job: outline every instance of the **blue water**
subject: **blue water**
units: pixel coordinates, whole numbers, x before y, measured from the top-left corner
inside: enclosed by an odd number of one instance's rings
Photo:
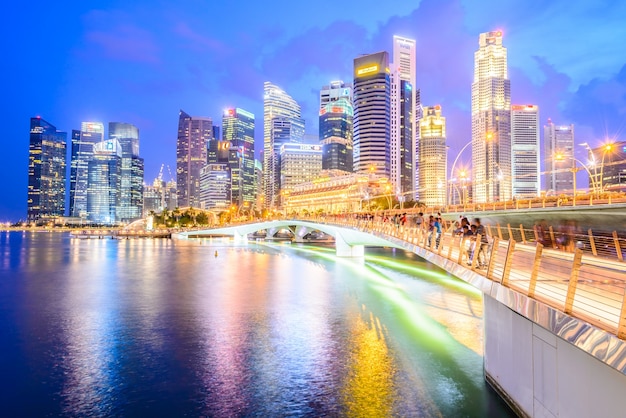
[[[479,293],[409,253],[388,249],[368,249],[365,260],[336,258],[333,248],[259,243],[237,245],[225,240],[76,240],[62,233],[0,233],[0,417],[46,416],[260,416],[439,416],[452,417],[513,416],[500,399],[487,387],[482,375],[482,301]]]

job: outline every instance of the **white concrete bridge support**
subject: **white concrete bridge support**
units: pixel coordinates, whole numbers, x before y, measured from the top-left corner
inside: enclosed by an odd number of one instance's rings
[[[309,228],[305,227],[307,226],[302,226],[298,225],[293,228],[292,231],[294,234],[295,238],[295,242],[299,243],[304,242],[304,238],[303,237],[309,233]]]
[[[335,237],[336,255],[339,257],[364,257],[364,245],[349,245],[341,235],[341,233],[337,231]]]

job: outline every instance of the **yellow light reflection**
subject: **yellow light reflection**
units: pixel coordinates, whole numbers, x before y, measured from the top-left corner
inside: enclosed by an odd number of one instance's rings
[[[394,387],[393,382],[396,371],[379,323],[371,314],[368,323],[360,317],[355,318],[350,340],[354,342],[351,352],[348,368],[349,372],[342,392],[342,396],[346,409],[346,416],[351,417],[376,416],[391,416],[394,402]]]

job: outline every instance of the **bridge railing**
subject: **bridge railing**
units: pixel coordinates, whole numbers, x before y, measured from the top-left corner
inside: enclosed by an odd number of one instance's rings
[[[331,223],[356,228],[363,231],[393,237],[422,248],[468,268],[485,277],[616,335],[626,340],[626,264],[615,256],[615,248],[626,248],[625,242],[609,237],[599,239],[590,233],[586,235],[551,231],[550,241],[545,240],[543,245],[535,228],[531,229],[495,226],[486,228],[493,240],[484,245],[485,254],[484,263],[479,263],[480,236],[472,238],[459,236],[451,229],[441,234],[438,238],[421,227],[396,225],[390,222],[377,222],[353,219],[334,219]],[[558,241],[562,234],[567,234],[569,248],[560,249],[552,244]]]

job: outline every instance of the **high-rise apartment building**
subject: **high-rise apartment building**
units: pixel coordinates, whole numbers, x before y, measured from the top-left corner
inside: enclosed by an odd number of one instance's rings
[[[29,163],[28,170],[27,221],[34,222],[44,219],[64,216],[65,208],[65,196],[67,133],[57,131],[56,127],[39,117],[35,117],[30,120]]]
[[[540,144],[539,121],[539,108],[535,105],[511,105],[511,135],[512,175],[513,180],[512,187],[513,196],[517,198],[538,197],[540,193]]]
[[[401,193],[413,191],[418,188],[415,183],[416,176],[417,148],[416,134],[417,130],[415,113],[416,107],[416,40],[393,36],[393,61],[390,65],[391,77],[391,99],[390,150],[391,154],[390,163],[390,180],[395,191]],[[417,193],[414,193],[409,197],[413,198]]]
[[[365,55],[354,59],[354,133],[353,138],[354,172],[359,173],[369,173],[389,178],[391,172],[390,161],[391,156],[390,149],[390,80],[389,57],[388,52],[380,52],[375,54]]]
[[[479,41],[479,48],[474,55],[474,77],[472,87],[472,184],[474,201],[479,203],[510,200],[512,196],[511,157],[510,88],[507,65],[507,51],[502,43],[502,31],[493,31],[480,34]]]
[[[72,130],[71,147],[70,178],[69,216],[74,217],[87,218],[87,198],[88,176],[88,165],[93,156],[94,145],[101,142],[105,139],[104,134],[104,124],[100,122],[81,122],[81,130]]]
[[[199,207],[200,179],[200,171],[207,163],[207,148],[213,136],[213,126],[212,119],[207,117],[193,117],[181,110],[179,116],[177,147],[177,167],[176,171],[177,177],[177,193],[178,205],[181,207]]]
[[[137,127],[129,123],[109,122],[109,139],[114,139],[118,141],[121,147],[122,163],[121,170],[120,203],[117,216],[120,221],[127,222],[142,217],[143,199],[144,165],[144,161],[139,155],[139,131]]]
[[[111,225],[116,223],[120,220],[117,213],[120,204],[122,167],[122,147],[117,139],[109,139],[98,143],[93,146],[93,154],[88,163],[87,208],[87,219],[94,223],[107,225]]]
[[[557,126],[549,118],[547,123],[544,127],[545,166],[546,178],[545,187],[546,193],[558,195],[559,194],[573,191],[573,185],[576,163],[574,155],[574,124]]]
[[[232,202],[238,205],[243,205],[245,201],[249,204],[255,201],[256,195],[255,187],[254,156],[255,149],[254,145],[255,115],[240,108],[229,108],[224,111],[222,122],[223,141],[227,141],[231,144],[231,148],[237,147],[240,150],[236,156],[237,169],[231,171],[231,181],[235,187],[232,188]]]
[[[420,201],[428,206],[436,206],[440,207],[446,205],[447,175],[446,119],[441,114],[441,105],[423,108],[424,114],[419,123],[419,136],[420,140],[419,159],[419,183],[422,189],[420,191]]]
[[[344,97],[337,100],[328,102],[320,109],[319,116],[319,137],[323,152],[322,161],[322,169],[336,172],[336,174],[345,173],[352,173],[353,169],[353,107],[349,97]]]
[[[274,208],[279,204],[278,199],[280,191],[280,170],[279,159],[280,147],[286,143],[301,143],[304,136],[305,124],[301,116],[301,107],[295,100],[279,87],[269,82],[264,82],[264,138],[263,161],[263,181],[264,199],[263,206],[267,208]]]

